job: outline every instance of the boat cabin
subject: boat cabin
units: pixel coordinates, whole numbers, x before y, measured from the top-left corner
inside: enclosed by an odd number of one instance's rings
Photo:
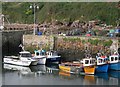
[[[47,56],[58,56],[56,52],[57,51],[49,51],[45,54],[47,54]]]
[[[82,66],[92,66],[96,64],[96,62],[95,58],[85,58],[80,62],[84,65]]]
[[[103,56],[105,57],[102,56],[100,57],[98,57],[97,60],[97,65],[100,65],[107,64],[108,60],[107,56]]]
[[[35,56],[44,56],[45,54],[46,53],[41,50],[35,50],[34,53],[35,51]]]
[[[116,63],[120,62],[120,55],[112,55],[110,56],[109,57],[109,62],[112,63]]]
[[[22,57],[32,57],[31,53],[27,51],[21,51],[23,52],[19,52],[21,58]]]

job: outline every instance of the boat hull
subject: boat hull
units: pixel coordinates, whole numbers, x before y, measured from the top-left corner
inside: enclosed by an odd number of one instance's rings
[[[37,65],[38,63],[38,61],[31,61],[31,64],[29,65]]]
[[[85,66],[84,69],[85,74],[94,74],[95,72],[95,66]]]
[[[46,63],[57,63],[58,64],[59,63],[61,58],[59,57],[49,57],[46,59]]]
[[[11,64],[21,66],[30,66],[31,62],[32,61],[24,61],[12,59],[6,58],[4,58],[4,63],[9,64]]]
[[[110,63],[109,65],[109,69],[116,70],[120,70],[120,62],[118,63]]]
[[[38,60],[38,64],[44,64],[42,65],[46,64],[46,58],[42,58]]]
[[[73,66],[69,66],[61,65],[60,63],[59,68],[59,69],[67,73],[75,74],[79,74],[80,72],[80,67]]]
[[[96,70],[94,71],[99,72],[108,72],[108,66],[110,65],[107,64],[103,64],[105,65],[100,65],[96,66]]]
[[[59,65],[59,69],[65,72],[70,73],[71,73],[71,71],[70,67],[61,65]]]

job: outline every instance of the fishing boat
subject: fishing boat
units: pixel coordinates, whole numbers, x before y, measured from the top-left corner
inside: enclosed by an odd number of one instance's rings
[[[108,68],[109,64],[108,65],[108,60],[107,56],[103,56],[100,52],[96,57],[96,62],[97,62],[96,66],[97,64],[96,68],[96,72],[108,72]]]
[[[116,70],[120,70],[120,56],[118,52],[114,52],[114,54],[109,56],[109,69]]]
[[[57,51],[50,51],[46,52],[46,58],[47,56],[46,63],[57,63],[58,64],[60,62],[61,58],[61,56],[57,56],[59,55],[55,52]]]
[[[38,64],[46,64],[46,58],[45,51],[43,50],[36,50],[34,51],[35,53],[33,57],[33,59],[34,59],[38,60]]]
[[[4,63],[12,64],[22,66],[28,66],[33,65],[37,65],[38,61],[33,59],[32,60],[32,56],[30,52],[26,51],[21,51],[20,53],[19,51],[19,56],[5,56],[3,60]]]
[[[95,72],[95,68],[96,62],[95,58],[85,58],[81,60],[82,65],[83,63],[84,73],[87,74],[94,74]]]
[[[74,74],[79,74],[79,67],[71,66],[66,66],[63,64],[59,64],[59,68],[62,72],[63,71],[67,73]]]
[[[82,67],[83,66],[79,63],[65,62],[67,63],[63,63],[59,64],[59,69],[67,73],[79,74],[79,73],[83,71]]]

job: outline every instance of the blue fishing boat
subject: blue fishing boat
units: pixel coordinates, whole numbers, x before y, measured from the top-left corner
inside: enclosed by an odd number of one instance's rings
[[[102,56],[100,53],[99,55],[95,57],[97,58],[96,61],[97,59],[96,63],[97,61],[96,72],[108,72],[108,68],[109,64],[108,66],[108,60],[107,56]]]
[[[120,70],[120,56],[117,52],[113,54],[114,55],[109,56],[109,69],[116,70]]]

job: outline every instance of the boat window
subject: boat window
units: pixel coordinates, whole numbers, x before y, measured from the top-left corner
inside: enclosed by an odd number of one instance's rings
[[[85,60],[85,64],[89,64],[89,60]]]
[[[114,61],[114,57],[111,57],[111,61]]]
[[[39,56],[39,53],[37,51],[36,55]]]
[[[115,57],[115,60],[118,60],[118,57]]]
[[[99,59],[99,63],[103,62],[102,61],[102,59]]]
[[[33,56],[29,53],[25,53],[20,55],[22,56],[20,57],[31,57]]]
[[[92,64],[95,63],[95,60],[92,60]]]
[[[90,64],[92,64],[92,60],[90,60]]]
[[[120,61],[120,57],[119,55],[119,59]]]
[[[100,59],[98,61],[100,64]]]
[[[106,62],[106,59],[103,59],[103,62]]]

